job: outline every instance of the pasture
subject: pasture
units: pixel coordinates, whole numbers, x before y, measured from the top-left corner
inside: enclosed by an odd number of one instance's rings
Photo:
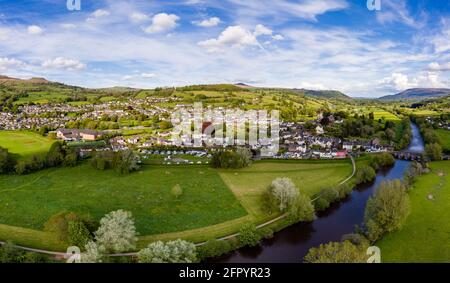
[[[376,244],[381,250],[382,262],[422,262],[426,263],[433,262],[450,262],[450,189],[450,162],[444,161],[431,163],[431,173],[419,177],[410,193],[411,207],[411,214],[409,215],[403,228],[400,230],[385,236]]]
[[[43,154],[47,152],[51,146],[54,141],[51,140],[36,133],[24,131],[0,131],[0,147],[7,148],[10,153],[17,155],[21,158],[26,158],[34,154]]]

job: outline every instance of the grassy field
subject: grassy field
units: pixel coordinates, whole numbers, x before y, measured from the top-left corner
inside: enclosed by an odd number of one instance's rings
[[[443,150],[447,152],[450,152],[450,132],[449,130],[441,129],[437,129],[436,132],[440,139],[442,146]]]
[[[432,172],[426,175],[419,177],[413,189],[410,193],[411,203],[411,213],[402,229],[386,236],[380,241],[375,244],[381,248],[382,262],[450,262],[450,162],[446,161],[431,163]],[[428,198],[431,195],[433,196],[433,201]]]
[[[82,214],[89,214],[98,219],[112,210],[123,209],[131,211],[136,219],[137,229],[141,236],[138,246],[142,247],[151,241],[181,238],[197,242],[234,233],[246,222],[260,223],[275,216],[268,216],[263,213],[261,207],[260,196],[273,179],[280,177],[290,177],[305,192],[311,195],[326,187],[334,186],[351,174],[351,165],[349,161],[305,162],[261,161],[254,164],[249,168],[238,170],[217,170],[204,166],[144,166],[142,171],[126,176],[118,176],[112,171],[96,171],[86,164],[73,168],[50,169],[26,176],[0,176],[0,223],[5,224],[0,226],[0,240],[10,239],[17,243],[34,247],[58,249],[61,244],[56,242],[53,236],[40,231],[45,221],[52,215],[61,211],[72,211]],[[183,190],[183,195],[177,199],[170,194],[170,189],[178,183]],[[36,233],[35,238],[48,236],[41,246],[38,240],[33,240],[32,231]]]
[[[0,223],[36,229],[42,229],[44,222],[52,215],[64,210],[71,211],[81,214],[89,214],[98,219],[112,210],[124,209],[132,212],[135,218],[138,231],[142,234],[154,234],[187,230],[219,223],[247,215],[245,211],[214,170],[207,167],[190,166],[180,167],[144,167],[142,171],[126,176],[119,176],[113,171],[96,171],[87,164],[72,168],[51,169],[25,176],[0,176],[0,210]],[[178,184],[183,188],[183,195],[177,199],[170,194],[171,188]]]
[[[23,158],[29,157],[31,155],[41,153],[46,153],[49,149],[53,141],[47,138],[35,133],[23,131],[0,131],[0,146],[8,149],[10,153],[16,154]]]
[[[274,179],[282,177],[288,177],[296,184],[299,189],[310,196],[326,188],[334,186],[347,177],[352,173],[351,163],[347,160],[341,161],[315,162],[309,161],[305,162],[277,161],[271,161],[258,162],[248,168],[240,170],[221,170],[219,174],[228,186],[238,198],[246,209],[254,218],[257,222],[267,220],[268,216],[262,212],[261,201],[262,194]]]

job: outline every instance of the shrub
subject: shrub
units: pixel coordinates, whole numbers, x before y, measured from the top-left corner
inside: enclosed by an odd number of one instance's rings
[[[327,209],[330,205],[329,201],[321,197],[319,197],[319,198],[315,200],[314,205],[316,211],[323,211]]]
[[[311,248],[308,253],[304,258],[304,261],[308,263],[366,263],[368,258],[366,254],[367,246],[363,245],[359,246],[355,245],[348,241],[342,242],[331,242],[327,244],[323,244],[316,248]]]
[[[242,246],[249,246],[251,247],[259,245],[259,243],[261,239],[261,237],[257,230],[255,225],[251,224],[245,224],[240,230],[239,232],[238,239]]]
[[[339,185],[336,189],[337,190],[339,199],[343,199],[349,195],[352,192],[353,188],[353,184],[348,182],[347,183]]]
[[[92,236],[90,232],[83,222],[78,220],[74,220],[76,221],[69,221],[68,224],[68,244],[80,247],[84,247],[91,239],[92,241]]]
[[[393,180],[395,181],[383,182],[380,187],[370,199],[368,200],[365,211],[365,216],[364,221],[367,232],[368,239],[372,241],[376,241],[385,233],[394,231],[400,228],[407,217],[409,213],[409,197],[406,191],[405,185],[399,180]]]
[[[65,242],[69,241],[68,240],[68,232],[69,222],[78,220],[78,216],[75,213],[71,212],[60,212],[50,217],[48,221],[44,223],[44,231],[55,233],[60,241]]]
[[[209,240],[203,245],[197,248],[198,257],[203,260],[204,259],[216,257],[220,256],[231,251],[232,249],[231,243],[227,241],[215,240]]]
[[[165,243],[159,241],[151,244],[146,248],[138,252],[138,259],[140,263],[194,263],[198,261],[195,244],[189,242],[181,240],[178,240]]]
[[[442,148],[438,143],[435,143],[431,144],[427,144],[425,147],[425,156],[430,160],[434,161],[438,160],[442,160]]]
[[[290,221],[294,223],[302,221],[308,221],[306,222],[313,221],[315,218],[315,210],[310,198],[306,195],[300,194],[295,201],[291,207],[290,206],[289,215]]]
[[[370,166],[377,170],[381,168],[385,168],[391,166],[395,164],[395,159],[392,154],[388,153],[381,153],[377,154],[371,155],[370,160]]]
[[[171,193],[173,197],[178,198],[183,194],[183,191],[179,184],[175,185],[171,190]]]
[[[356,184],[361,184],[370,182],[374,180],[376,176],[376,172],[375,171],[372,167],[364,165],[357,169],[356,176]]]
[[[260,237],[265,239],[269,239],[273,238],[274,234],[274,232],[271,228],[267,227],[265,227],[260,229],[259,228],[259,233]]]
[[[214,168],[235,169],[243,168],[249,166],[251,163],[251,159],[252,155],[250,150],[246,148],[239,148],[235,151],[227,150],[222,151],[218,151],[213,154],[211,162],[211,166]]]

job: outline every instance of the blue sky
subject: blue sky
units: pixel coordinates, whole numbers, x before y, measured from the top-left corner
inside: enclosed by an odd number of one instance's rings
[[[65,0],[17,1],[0,0],[0,74],[24,78],[37,76],[64,83],[90,87],[128,86],[137,87],[175,86],[197,84],[242,82],[258,86],[287,87],[318,89],[337,89],[352,96],[373,97],[394,93],[411,87],[450,87],[450,1],[420,0],[381,0],[381,11],[370,11],[365,0],[179,0],[159,1],[81,0],[81,11],[68,11]]]

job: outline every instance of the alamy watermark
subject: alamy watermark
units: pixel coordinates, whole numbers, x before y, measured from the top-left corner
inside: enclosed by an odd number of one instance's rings
[[[367,9],[371,11],[380,11],[381,9],[381,0],[367,0]]]
[[[366,253],[369,257],[367,261],[367,263],[381,263],[381,251],[379,247],[375,246],[371,246],[367,249]]]
[[[261,156],[268,157],[276,155],[279,150],[279,134],[280,128],[279,111],[275,110],[271,111],[269,116],[268,110],[250,110],[246,111],[233,109],[211,108],[204,109],[202,103],[195,103],[192,109],[186,108],[180,108],[173,112],[171,116],[171,121],[174,127],[172,131],[172,144],[177,146],[196,147],[216,147],[239,146],[247,146],[252,148],[261,150]]]
[[[81,0],[67,0],[66,5],[67,9],[70,11],[80,11],[81,9]]]

